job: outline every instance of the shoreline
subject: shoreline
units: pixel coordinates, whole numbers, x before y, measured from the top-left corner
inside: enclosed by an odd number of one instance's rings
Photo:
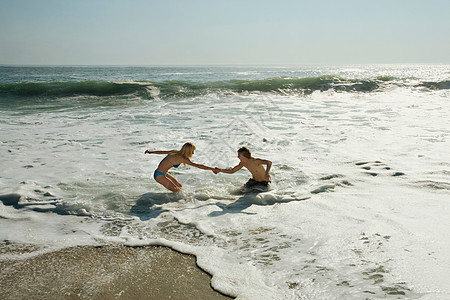
[[[103,246],[80,246],[67,248],[22,259],[0,259],[0,298],[9,300],[18,299],[206,299],[233,299],[212,289],[210,284],[211,276],[202,270],[196,265],[195,256],[181,253],[167,247],[158,246],[133,247],[118,245],[107,245]],[[12,249],[6,251],[10,253],[17,252]]]

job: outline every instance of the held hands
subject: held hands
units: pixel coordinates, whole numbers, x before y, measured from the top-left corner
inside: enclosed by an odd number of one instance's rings
[[[221,172],[221,169],[220,169],[216,167],[211,171],[215,174],[217,174]]]

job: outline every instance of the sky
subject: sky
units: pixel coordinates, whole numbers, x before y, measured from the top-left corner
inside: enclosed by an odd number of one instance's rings
[[[395,63],[450,63],[450,0],[444,0],[289,0],[146,0],[0,0],[0,64],[69,65],[269,65]]]

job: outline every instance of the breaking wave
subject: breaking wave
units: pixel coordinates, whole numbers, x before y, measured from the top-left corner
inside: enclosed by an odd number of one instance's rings
[[[403,80],[388,76],[382,76],[371,79],[351,79],[327,75],[327,76],[299,78],[280,77],[254,80],[233,80],[210,82],[197,82],[172,80],[159,82],[147,81],[123,82],[95,81],[61,82],[25,82],[0,84],[0,98],[21,97],[53,97],[96,96],[100,97],[111,96],[135,95],[144,99],[174,99],[195,97],[215,93],[265,93],[309,95],[314,92],[332,90],[339,92],[356,92],[367,93],[381,90],[387,86],[409,86],[433,90],[450,89],[450,81],[428,82],[409,84]]]

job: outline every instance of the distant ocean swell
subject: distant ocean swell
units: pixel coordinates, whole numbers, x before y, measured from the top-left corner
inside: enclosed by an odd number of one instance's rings
[[[331,89],[338,92],[361,92],[365,93],[382,90],[385,86],[405,86],[435,90],[450,89],[450,80],[434,82],[416,82],[409,84],[407,80],[386,76],[382,76],[371,79],[349,79],[336,76],[321,76],[319,77],[295,78],[281,77],[258,80],[235,80],[208,82],[177,81],[173,80],[160,82],[147,81],[125,82],[93,81],[45,82],[25,82],[0,84],[0,98],[19,97],[53,97],[92,96],[112,96],[135,95],[145,99],[173,99],[195,97],[215,93],[243,93],[248,92],[253,93],[257,92],[283,94],[296,94],[307,95],[317,91],[326,91]]]

